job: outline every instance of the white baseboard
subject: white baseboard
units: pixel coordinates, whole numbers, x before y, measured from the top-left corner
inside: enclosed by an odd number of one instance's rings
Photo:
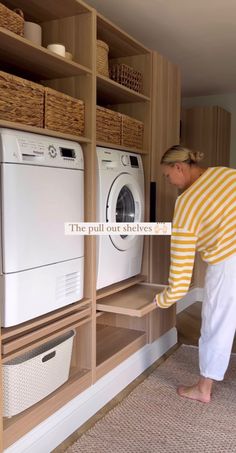
[[[185,297],[176,303],[176,313],[178,314],[197,301],[202,302],[203,300],[203,288],[194,288],[187,293]]]
[[[3,452],[7,453],[49,453],[81,426],[107,403],[166,352],[177,343],[177,333],[176,328],[172,328],[160,338],[151,344],[146,345],[100,379],[94,384],[36,427]]]

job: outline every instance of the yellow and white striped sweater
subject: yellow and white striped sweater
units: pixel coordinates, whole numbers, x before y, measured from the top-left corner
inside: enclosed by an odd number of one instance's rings
[[[177,198],[175,206],[172,228],[171,245],[171,257],[168,287],[161,293],[156,296],[156,302],[159,307],[163,308],[167,308],[186,294],[189,288],[191,281],[192,274],[195,255],[196,250],[200,252],[202,259],[208,263],[213,264],[223,261],[236,253],[236,170],[224,167],[213,167],[207,169],[196,181]]]

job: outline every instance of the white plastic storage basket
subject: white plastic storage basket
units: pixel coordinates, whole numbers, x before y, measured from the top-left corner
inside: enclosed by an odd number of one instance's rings
[[[23,411],[48,395],[68,380],[70,367],[73,342],[75,332],[72,330],[65,334],[8,362],[3,365],[3,416],[7,417],[11,417]]]

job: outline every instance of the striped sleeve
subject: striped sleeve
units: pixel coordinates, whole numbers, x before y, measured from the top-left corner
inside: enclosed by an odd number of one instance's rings
[[[168,286],[162,293],[156,295],[155,299],[157,306],[164,308],[168,308],[187,293],[191,280],[195,256],[197,238],[194,234],[183,228],[173,226],[171,240],[171,252],[170,268]]]

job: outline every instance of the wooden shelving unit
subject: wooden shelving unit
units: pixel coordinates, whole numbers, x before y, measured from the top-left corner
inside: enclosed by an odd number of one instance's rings
[[[169,127],[173,129],[174,119],[164,116],[163,123],[159,122],[154,141],[153,131],[156,127],[156,111],[153,106],[153,92],[158,99],[158,109],[160,102],[159,96],[163,86],[163,77],[159,74],[155,82],[158,86],[158,96],[153,86],[153,53],[126,33],[99,14],[80,0],[31,0],[2,0],[4,4],[11,9],[20,8],[24,11],[25,19],[39,23],[43,31],[43,46],[37,46],[22,38],[0,27],[0,54],[2,69],[53,88],[85,101],[85,136],[82,137],[0,120],[0,127],[11,128],[77,141],[82,144],[85,166],[85,222],[96,222],[96,194],[97,190],[96,175],[96,145],[142,154],[145,177],[145,221],[149,221],[149,187],[156,163],[156,139],[161,130],[164,137]],[[151,255],[150,238],[145,236],[142,270],[141,274],[96,292],[96,237],[85,237],[85,264],[84,299],[76,303],[35,319],[16,327],[1,329],[1,342],[2,364],[72,329],[76,332],[73,348],[69,380],[54,392],[27,410],[12,418],[3,420],[3,427],[0,426],[0,451],[9,446],[81,392],[93,384],[101,377],[150,341],[153,341],[174,325],[174,311],[163,314],[156,310],[158,320],[150,313],[154,296],[163,287],[147,283],[155,273],[151,268],[156,266],[155,259],[162,267],[162,257]],[[144,138],[143,149],[139,150],[96,140],[96,107],[97,103],[130,116],[144,122]],[[128,64],[142,73],[144,81],[142,93],[138,93],[98,74],[96,68],[96,39],[102,39],[109,44],[109,58],[114,62]],[[69,61],[46,50],[46,45],[53,42],[64,43],[67,50],[73,53],[73,61]],[[159,113],[161,117],[165,107],[165,95],[174,96],[177,91],[172,90],[171,67],[168,66],[169,79],[166,83]],[[163,143],[158,142],[158,151]]]
[[[76,141],[82,145],[86,170],[85,183],[85,220],[90,221],[95,211],[95,188],[90,180],[96,181],[94,172],[95,166],[94,156],[95,142],[95,123],[93,118],[96,104],[96,83],[94,50],[95,34],[94,28],[95,20],[95,11],[78,0],[51,0],[44,2],[37,0],[30,2],[23,0],[7,0],[2,2],[10,8],[20,8],[24,11],[25,19],[34,21],[42,25],[43,35],[43,46],[38,46],[19,36],[0,27],[0,47],[1,69],[21,77],[44,84],[83,100],[85,104],[85,133],[83,137],[8,121],[0,120],[0,127],[11,128]],[[0,427],[0,439],[0,451],[6,448],[52,414],[82,391],[92,385],[96,361],[95,339],[96,311],[94,293],[95,242],[93,238],[85,238],[85,267],[84,298],[80,301],[14,327],[1,329],[1,361],[2,367],[9,361],[50,341],[71,330],[75,331],[72,354],[70,374],[67,382],[45,398],[19,414],[10,418],[3,418],[3,423]],[[73,51],[73,62],[50,52],[45,48],[49,42],[60,42],[65,44],[68,51]],[[92,189],[93,203],[89,193]]]

